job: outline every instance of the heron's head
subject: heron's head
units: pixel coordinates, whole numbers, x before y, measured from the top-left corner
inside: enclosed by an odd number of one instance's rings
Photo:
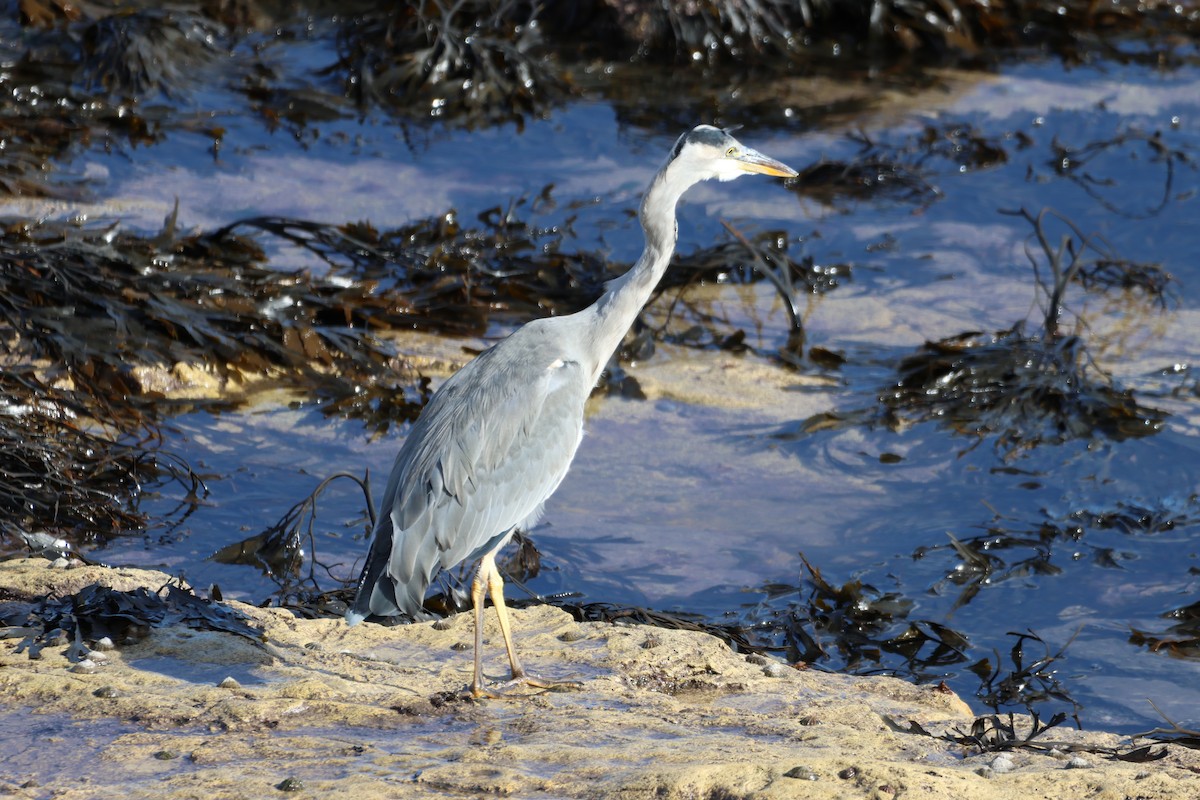
[[[700,125],[680,136],[671,152],[669,163],[674,167],[680,167],[696,180],[715,178],[722,181],[728,181],[745,174],[763,174],[781,177],[795,177],[797,172],[784,164],[743,145],[725,130],[708,125]]]

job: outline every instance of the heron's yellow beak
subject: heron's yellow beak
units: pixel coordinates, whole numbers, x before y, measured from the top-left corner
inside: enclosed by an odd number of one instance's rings
[[[747,148],[734,153],[733,158],[741,169],[746,172],[788,178],[798,176],[797,171],[777,160],[751,149]]]

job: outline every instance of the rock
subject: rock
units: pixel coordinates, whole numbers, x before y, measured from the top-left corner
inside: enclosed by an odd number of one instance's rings
[[[762,670],[765,675],[769,677],[776,678],[781,677],[789,671],[788,668],[778,662],[770,662],[763,667]]]
[[[1002,753],[993,759],[990,766],[993,771],[1000,774],[1009,772],[1014,769],[1014,763],[1010,755]]]
[[[1005,753],[966,759],[962,748],[935,737],[953,728],[968,729],[975,718],[957,696],[890,678],[848,676],[766,664],[734,653],[723,642],[699,632],[577,622],[558,608],[539,606],[511,611],[518,647],[529,672],[552,681],[581,681],[582,690],[560,693],[502,684],[509,670],[495,615],[486,615],[484,671],[505,697],[473,701],[464,691],[471,673],[471,654],[450,649],[470,632],[470,618],[456,617],[445,632],[426,625],[348,627],[341,619],[300,619],[285,610],[230,603],[263,630],[269,645],[214,631],[163,626],[126,647],[104,667],[104,685],[66,671],[61,651],[47,650],[44,660],[29,660],[16,639],[0,640],[0,712],[12,737],[31,736],[54,715],[81,722],[90,752],[102,752],[106,768],[87,774],[87,784],[63,799],[120,796],[124,800],[279,796],[281,792],[372,800],[398,796],[424,798],[489,794],[642,800],[663,797],[902,797],[918,789],[923,800],[1006,800],[1013,797],[1092,797],[1100,785],[1106,797],[1172,800],[1193,795],[1200,752],[1171,746],[1162,760],[1140,764],[1087,756],[1087,749],[1127,747],[1117,735],[1056,728],[1055,740],[1091,767],[1066,769],[1056,759]],[[28,601],[52,592],[60,597],[98,580],[158,588],[169,579],[160,573],[85,567],[50,570],[46,561],[0,562],[0,593]],[[81,738],[37,737],[37,761],[20,769],[47,785],[59,779],[50,765],[77,762]],[[263,677],[250,690],[186,679],[195,669],[211,669],[217,663]],[[903,732],[883,723],[882,718],[915,722],[934,737]],[[1004,756],[1021,765],[1003,774]],[[137,720],[136,729],[106,722]],[[39,713],[25,722],[26,709],[35,706]],[[180,754],[166,764],[157,753]],[[653,635],[659,646],[642,646]]]

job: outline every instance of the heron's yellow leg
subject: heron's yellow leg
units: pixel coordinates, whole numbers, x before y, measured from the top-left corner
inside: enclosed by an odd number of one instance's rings
[[[487,554],[482,561],[480,568],[481,572],[486,571],[487,588],[497,613],[498,620],[506,648],[514,680],[521,680],[526,678],[526,674],[513,645],[510,623],[503,595],[503,581],[495,564],[493,556]]]
[[[471,693],[474,697],[493,696],[483,687],[482,664],[483,630],[484,599],[488,584],[484,563],[481,563],[472,582],[471,592],[474,614],[475,628],[474,667],[471,689]]]
[[[522,683],[539,689],[582,689],[581,684],[571,681],[559,682],[547,681],[528,675],[522,665],[514,647],[509,619],[503,593],[504,584],[492,555],[487,555],[481,563],[481,571],[486,577],[489,594],[496,609],[499,623],[509,659],[512,672],[512,683]]]

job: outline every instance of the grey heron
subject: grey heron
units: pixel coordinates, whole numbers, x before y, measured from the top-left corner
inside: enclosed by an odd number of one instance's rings
[[[513,681],[548,686],[526,674],[515,651],[495,557],[518,529],[526,530],[541,517],[543,506],[565,477],[582,438],[585,402],[611,357],[666,270],[677,241],[676,204],[686,190],[698,182],[714,178],[726,182],[749,172],[789,178],[798,174],[788,166],[747,147],[719,128],[703,124],[681,135],[645,193],[639,212],[646,249],[630,271],[609,282],[601,298],[575,314],[532,320],[474,359],[440,386],[410,430],[396,458],[380,506],[354,600],[345,618],[353,626],[369,615],[423,617],[424,594],[437,571],[479,559],[471,590],[475,621],[474,666],[471,693],[477,697],[491,694],[484,686],[481,661],[485,593],[491,596],[509,659]]]

